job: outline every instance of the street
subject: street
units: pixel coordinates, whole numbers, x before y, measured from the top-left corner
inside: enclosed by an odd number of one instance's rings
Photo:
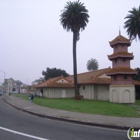
[[[45,119],[30,115],[21,111],[17,110],[6,104],[2,101],[2,97],[0,97],[0,139],[3,140],[34,140],[38,139],[51,140],[128,140],[126,131],[118,130],[114,130],[102,128],[87,126],[80,125],[78,124],[74,124]]]

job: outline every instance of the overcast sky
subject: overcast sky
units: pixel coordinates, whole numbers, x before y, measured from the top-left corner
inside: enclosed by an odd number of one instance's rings
[[[65,31],[60,23],[60,15],[65,5],[68,0],[4,0],[0,0],[0,69],[6,73],[6,78],[12,78],[15,80],[19,80],[26,84],[30,84],[35,80],[42,77],[42,70],[46,70],[47,67],[54,68],[54,67],[64,69],[68,74],[73,74],[73,68],[72,45],[72,32]],[[95,58],[99,63],[99,69],[106,68],[112,65],[107,56],[108,55],[112,54],[113,51],[109,44],[109,42],[119,35],[119,25],[121,30],[121,35],[128,38],[126,31],[123,27],[125,22],[124,18],[133,7],[137,8],[140,4],[140,0],[81,0],[89,11],[89,22],[85,30],[80,33],[80,39],[77,44],[77,65],[78,73],[87,72],[86,63],[91,58]],[[133,68],[140,67],[139,57],[140,55],[140,41],[136,41],[134,40],[129,48],[129,52],[133,52],[134,56],[134,60],[131,61],[131,67]],[[0,82],[2,82],[4,74],[0,71]]]

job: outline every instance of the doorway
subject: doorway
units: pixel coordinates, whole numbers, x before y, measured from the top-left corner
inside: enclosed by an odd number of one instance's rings
[[[62,89],[62,98],[66,98],[66,90],[64,89]]]

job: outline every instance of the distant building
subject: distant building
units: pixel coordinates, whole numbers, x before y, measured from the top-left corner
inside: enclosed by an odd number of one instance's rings
[[[20,93],[27,93],[27,85],[25,84],[21,84],[20,87]]]
[[[35,93],[35,88],[31,85],[22,84],[20,87],[20,93],[30,94],[31,93]]]
[[[14,81],[16,82],[17,92],[20,93],[20,87],[23,83],[21,81],[17,80],[18,81]]]
[[[41,79],[38,79],[32,82],[32,85],[37,85],[43,82],[44,80],[44,78],[39,78]]]
[[[18,80],[16,81],[12,78],[8,78],[10,79],[5,79],[5,83],[4,81],[5,85],[5,89],[7,93],[19,93],[20,91],[20,86],[22,83],[22,82]]]
[[[0,88],[0,92],[4,92],[4,85],[1,85]]]

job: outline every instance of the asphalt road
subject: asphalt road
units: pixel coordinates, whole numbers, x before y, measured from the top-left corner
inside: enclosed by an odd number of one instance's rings
[[[45,119],[30,115],[18,110],[17,110],[6,104],[2,101],[2,97],[0,97],[0,140],[35,140],[39,139],[41,140],[41,138],[45,140],[128,140],[126,131],[101,128],[88,126],[78,125],[80,124],[74,124]]]

